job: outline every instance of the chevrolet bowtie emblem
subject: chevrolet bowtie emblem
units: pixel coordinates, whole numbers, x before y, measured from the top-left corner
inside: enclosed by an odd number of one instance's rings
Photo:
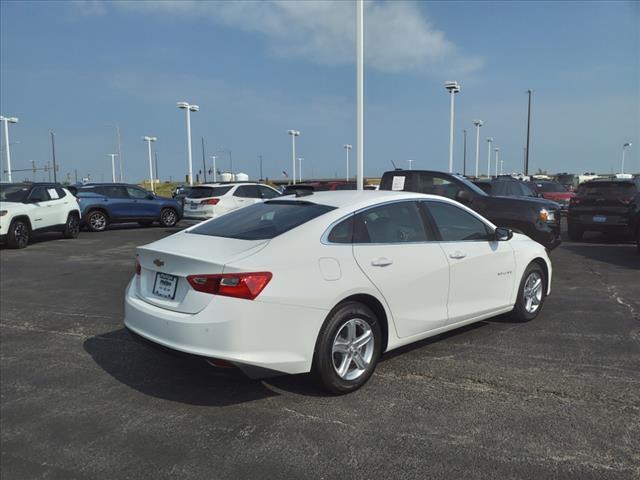
[[[164,266],[165,262],[159,259],[155,259],[153,262],[157,267],[161,267]]]

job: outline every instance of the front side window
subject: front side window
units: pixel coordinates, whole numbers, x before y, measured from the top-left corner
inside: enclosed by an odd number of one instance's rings
[[[145,199],[148,197],[149,193],[141,189],[133,187],[126,187],[127,192],[129,196],[130,197],[134,199]]]
[[[487,240],[490,232],[489,227],[483,222],[473,215],[454,205],[448,204],[441,202],[425,202],[440,234],[442,241],[454,241]]]
[[[441,177],[429,174],[420,174],[420,192],[422,193],[443,196],[452,199],[456,199],[456,197],[461,188],[455,183],[446,178]]]
[[[354,243],[400,243],[423,242],[428,240],[423,221],[416,202],[406,201],[377,206],[358,214],[356,222],[359,227],[355,226],[356,233],[354,237]]]
[[[24,184],[0,184],[0,200],[8,202],[23,202],[27,197],[29,193],[30,187]]]
[[[273,198],[281,196],[280,195],[280,194],[271,188],[264,186],[258,186],[259,191],[262,199],[269,199]]]

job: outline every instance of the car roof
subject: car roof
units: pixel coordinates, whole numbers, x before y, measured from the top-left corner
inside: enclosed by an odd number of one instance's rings
[[[248,185],[261,185],[270,186],[265,184],[256,182],[244,181],[241,181],[237,182],[226,182],[206,183],[192,186],[191,188],[204,187],[213,187],[225,186]]]
[[[280,197],[269,200],[269,202],[288,201],[294,200],[307,202],[331,206],[338,208],[356,206],[361,204],[364,206],[386,200],[427,199],[442,200],[453,203],[450,199],[441,196],[401,191],[371,190],[337,190],[335,191],[324,191],[307,193],[300,196],[292,195],[284,195]]]

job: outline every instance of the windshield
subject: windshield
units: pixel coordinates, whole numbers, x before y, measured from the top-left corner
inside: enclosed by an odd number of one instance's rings
[[[292,201],[269,201],[257,204],[231,212],[223,216],[204,223],[192,229],[188,233],[247,240],[260,240],[273,238],[334,209],[334,207],[307,202],[290,200]]]
[[[188,198],[203,198],[218,197],[223,195],[227,193],[233,186],[222,186],[220,187],[193,187],[187,194]]]
[[[486,192],[472,182],[467,179],[464,177],[458,175],[454,175],[454,177],[460,181],[466,186],[476,193],[482,196],[488,196]]]
[[[548,182],[550,183],[536,183],[536,188],[539,192],[548,193],[567,193],[566,189],[559,183],[554,183]]]
[[[31,188],[27,185],[21,184],[0,184],[0,201],[13,202],[23,202],[27,197]]]

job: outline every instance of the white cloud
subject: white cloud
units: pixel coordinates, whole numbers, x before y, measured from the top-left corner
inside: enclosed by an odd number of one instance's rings
[[[303,1],[275,0],[270,2],[243,1],[229,2],[216,1],[204,2],[190,0],[168,1],[126,1],[104,4],[126,11],[187,18],[205,18],[214,23],[265,36],[267,52],[277,57],[304,59],[321,65],[341,65],[353,63],[355,55],[355,2],[330,0],[324,1],[311,0]],[[433,26],[416,4],[397,1],[365,2],[365,55],[368,67],[387,73],[404,73],[431,74],[440,77],[458,73],[463,74],[479,70],[485,62],[480,56],[464,56],[444,33]],[[85,2],[94,10],[98,9],[96,2]]]

